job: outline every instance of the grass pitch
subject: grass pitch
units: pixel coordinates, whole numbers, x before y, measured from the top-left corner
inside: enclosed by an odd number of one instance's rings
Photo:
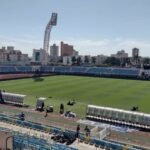
[[[35,106],[36,101],[36,97],[47,97],[46,103],[54,106],[55,112],[59,112],[60,103],[65,103],[65,110],[71,110],[77,113],[80,117],[84,117],[86,112],[86,105],[90,104],[113,107],[116,108],[121,108],[129,110],[134,106],[139,106],[140,111],[150,113],[150,82],[148,81],[125,80],[119,79],[115,79],[97,78],[91,77],[69,76],[51,76],[49,77],[43,77],[43,80],[25,79],[18,80],[2,81],[0,83],[0,89],[4,89],[9,92],[28,95],[27,96],[24,102],[30,105]],[[73,106],[67,106],[67,101],[75,99],[77,103]]]

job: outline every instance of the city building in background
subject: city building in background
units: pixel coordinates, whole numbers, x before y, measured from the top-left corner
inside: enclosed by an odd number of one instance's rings
[[[74,50],[74,49],[73,45],[66,44],[62,42],[61,42],[60,46],[61,44],[60,48],[61,46],[61,57],[68,56],[74,56],[78,55],[78,52]]]
[[[72,56],[64,56],[63,59],[63,65],[72,65]]]
[[[97,55],[96,58],[96,64],[99,65],[103,64],[104,62],[108,57],[109,56],[101,55]]]
[[[30,63],[29,59],[28,54],[24,54],[19,50],[14,50],[16,49],[12,46],[7,46],[7,49],[6,47],[2,47],[0,50],[0,64],[11,65],[9,64],[14,65],[12,64],[17,65],[25,65],[30,64]]]
[[[139,67],[143,66],[143,60],[141,56],[140,58],[139,52],[140,54],[140,50],[137,48],[133,48],[132,51],[132,59],[131,60],[132,66]]]
[[[59,48],[56,44],[52,44],[54,45],[50,46],[50,56],[54,57],[58,57],[59,55]]]
[[[137,48],[133,48],[132,51],[132,57],[134,58],[138,58],[139,56],[139,49]]]
[[[59,46],[56,45],[56,44],[52,44],[54,45],[50,46],[50,54],[49,61],[52,62],[58,62],[59,58]]]
[[[111,57],[114,57],[120,59],[124,58],[128,58],[128,53],[127,53],[123,50],[118,51],[116,54],[111,54]]]
[[[33,49],[33,54],[32,59],[33,57],[32,61],[33,63],[38,64],[44,64],[45,62],[45,51],[42,49]]]
[[[112,57],[119,60],[120,62],[120,66],[127,66],[128,53],[125,52],[125,50],[120,50],[119,52],[118,50],[116,54],[111,54],[111,58]]]

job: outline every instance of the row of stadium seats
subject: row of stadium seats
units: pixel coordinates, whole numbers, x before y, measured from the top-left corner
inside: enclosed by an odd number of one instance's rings
[[[137,69],[130,69],[116,68],[103,68],[105,67],[98,68],[94,67],[96,68],[88,68],[90,69],[86,72],[92,74],[108,75],[117,75],[132,76],[138,76],[139,74],[139,70]]]
[[[38,137],[23,135],[25,134],[18,134],[14,136],[14,141],[15,143],[24,144],[28,143],[28,145],[31,145],[37,147],[37,146],[42,147],[43,147],[47,144],[46,140],[40,139],[36,138]]]
[[[63,144],[54,143],[56,144],[52,144],[51,149],[54,150],[78,150],[78,149],[66,146],[67,145],[61,145]]]
[[[140,69],[133,69],[121,68],[103,67],[84,67],[76,66],[72,67],[56,66],[41,66],[43,67],[39,67],[38,70],[39,71],[43,73],[52,73],[73,74],[77,74],[98,75],[108,75],[129,76],[138,77],[140,73]],[[36,69],[34,67],[30,66],[1,66],[0,69],[0,73],[21,73],[19,72],[26,73],[30,73],[35,71]]]
[[[89,139],[88,142],[88,144],[93,145],[95,145],[97,148],[96,149],[100,147],[102,149],[108,150],[106,149],[111,150],[125,150],[123,149],[130,150],[139,150],[137,149],[132,147],[128,147],[121,144],[113,143],[108,141],[100,140],[92,138],[93,139]],[[81,141],[84,141],[84,139],[82,136]]]
[[[17,143],[20,147],[24,144],[25,146],[26,144],[28,145],[37,146],[35,147],[44,150],[50,150],[46,148],[47,144],[45,140],[43,139],[38,139],[37,137],[31,136],[31,137],[19,134],[18,133],[15,137],[15,141],[14,143],[17,147]],[[38,124],[31,122],[17,120],[4,115],[5,114],[0,114],[0,120],[2,121],[11,123],[34,129],[38,129],[42,131],[44,131],[43,129],[47,127],[40,124]],[[98,147],[103,147],[120,150],[124,149],[124,147],[124,145],[111,142],[105,140],[101,140],[97,139],[91,137],[91,138],[88,139],[89,143],[89,144],[94,145]],[[68,147],[68,146],[57,143],[53,143],[51,146],[51,149],[54,150],[62,150],[60,149],[67,150],[77,150],[76,148]],[[64,131],[64,135],[70,137],[75,136],[75,132],[68,130]],[[52,133],[59,134],[63,133],[62,132],[62,131],[60,128],[53,127],[49,127],[52,128]],[[85,137],[86,136],[82,134],[81,133],[79,137],[80,141],[84,141]],[[132,148],[125,148],[125,149],[132,150],[137,150],[137,149],[130,147]]]
[[[5,73],[16,72],[16,68],[12,66],[1,66],[0,69],[0,73]]]
[[[33,68],[30,66],[19,66],[15,67],[17,72],[33,72]]]
[[[0,66],[0,73],[11,73],[24,72],[22,73],[27,72],[28,73],[29,72],[33,72],[33,68],[30,66]]]
[[[128,125],[130,125],[130,124],[134,126],[135,124],[138,127],[142,126],[143,127],[147,128],[147,126],[150,130],[150,115],[148,114],[141,113],[129,111],[125,111],[120,109],[115,109],[106,107],[102,107],[90,105],[88,105],[87,112],[87,118],[91,119],[102,120],[113,122],[120,123]]]
[[[55,66],[44,66],[46,67],[41,67],[41,71],[43,72],[58,73],[79,74],[96,75],[112,75],[133,76],[138,77],[140,72],[140,69],[128,69],[120,68],[104,67],[80,67],[74,66],[76,67],[71,67]]]
[[[54,67],[50,66],[42,66],[40,69],[41,72],[48,73],[54,72]]]

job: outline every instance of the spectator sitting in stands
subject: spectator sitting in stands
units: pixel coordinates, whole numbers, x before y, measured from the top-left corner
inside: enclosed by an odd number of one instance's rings
[[[25,121],[25,115],[22,111],[20,115],[19,113],[19,118],[21,121]]]
[[[86,125],[85,129],[84,129],[86,136],[90,136],[90,130],[88,126]]]

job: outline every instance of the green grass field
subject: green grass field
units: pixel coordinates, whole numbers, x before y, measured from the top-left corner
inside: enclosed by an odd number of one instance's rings
[[[71,110],[77,113],[81,117],[85,117],[86,107],[89,104],[91,104],[119,108],[128,109],[128,110],[132,108],[132,106],[138,106],[141,111],[145,112],[150,113],[150,82],[148,81],[125,80],[119,79],[114,79],[98,78],[90,77],[68,76],[51,76],[49,77],[43,77],[43,81],[36,81],[32,79],[23,79],[19,80],[1,81],[0,84],[0,89],[4,89],[9,92],[17,93],[21,94],[25,94],[27,95],[25,103],[30,105],[35,106],[36,100],[36,96],[41,97],[47,97],[46,103],[54,106],[55,112],[58,112],[59,110],[60,103],[65,103],[65,110]],[[75,106],[67,106],[67,101],[74,99],[78,102]],[[53,98],[47,98],[51,96]]]

